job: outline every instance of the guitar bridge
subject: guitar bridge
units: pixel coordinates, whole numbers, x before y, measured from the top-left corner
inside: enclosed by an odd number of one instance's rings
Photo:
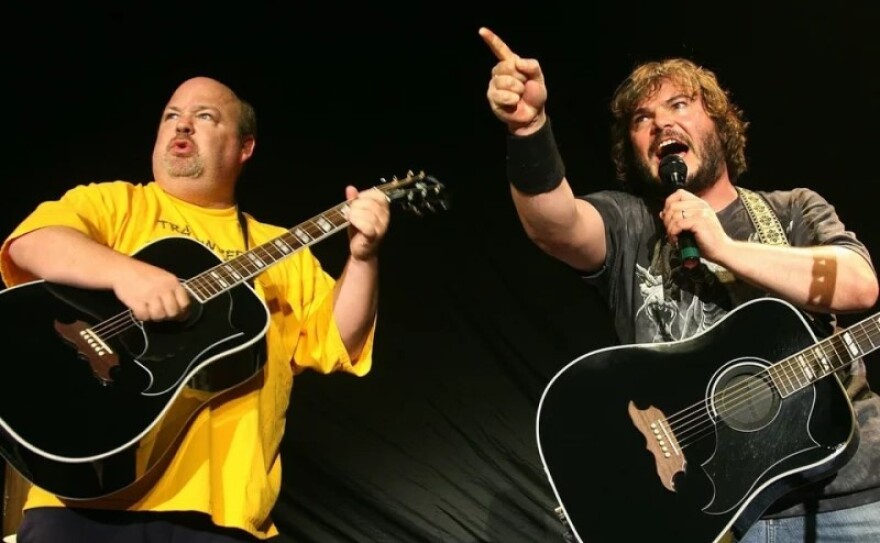
[[[629,402],[628,411],[636,428],[642,433],[646,440],[648,449],[654,456],[658,476],[664,487],[675,493],[674,476],[678,473],[685,472],[686,462],[676,438],[669,427],[661,422],[667,419],[659,409],[651,407],[642,411],[636,408],[634,402]]]
[[[93,373],[104,385],[111,384],[113,380],[110,375],[111,368],[118,366],[119,362],[118,356],[86,323],[79,321],[70,324],[66,324],[55,321],[55,330],[62,338],[74,347],[81,358],[89,363]]]

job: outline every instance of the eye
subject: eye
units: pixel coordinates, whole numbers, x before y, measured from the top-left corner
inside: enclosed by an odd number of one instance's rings
[[[163,120],[168,120],[175,119],[180,115],[176,112],[169,111],[168,113],[167,111],[163,117]]]
[[[636,126],[645,122],[649,120],[649,116],[647,114],[641,113],[639,114],[634,115],[631,122],[633,126]]]
[[[197,117],[202,120],[212,121],[216,120],[213,114],[208,112],[201,112],[203,113],[199,113]]]

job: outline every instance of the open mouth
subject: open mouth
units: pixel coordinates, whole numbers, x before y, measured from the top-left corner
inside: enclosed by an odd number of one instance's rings
[[[688,145],[674,138],[666,138],[660,142],[660,143],[657,147],[656,156],[660,159],[673,154],[681,154],[686,153],[689,149]]]

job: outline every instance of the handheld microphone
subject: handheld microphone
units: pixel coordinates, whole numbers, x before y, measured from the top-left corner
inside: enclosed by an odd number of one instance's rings
[[[675,189],[684,187],[687,175],[687,166],[683,159],[678,154],[671,154],[664,157],[661,161],[659,167],[659,176],[664,184]],[[689,270],[698,266],[700,261],[700,253],[692,232],[686,231],[681,231],[678,236],[678,243],[683,267]]]

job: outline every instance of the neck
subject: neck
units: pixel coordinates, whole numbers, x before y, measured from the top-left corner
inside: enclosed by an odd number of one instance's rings
[[[184,179],[174,178],[155,181],[163,190],[176,198],[201,207],[219,209],[223,209],[235,206],[235,197],[233,185],[222,185],[199,179]]]
[[[715,212],[722,210],[737,198],[738,194],[735,187],[728,177],[724,176],[710,187],[696,194],[709,204]]]

